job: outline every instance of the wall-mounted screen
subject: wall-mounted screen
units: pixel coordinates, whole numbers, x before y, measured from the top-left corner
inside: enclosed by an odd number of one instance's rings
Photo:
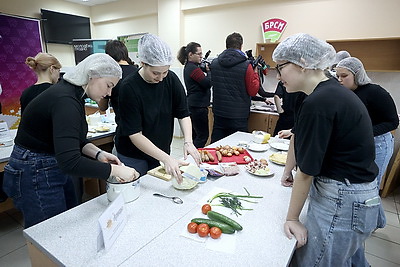
[[[41,9],[41,14],[43,30],[43,36],[46,43],[72,44],[72,39],[91,39],[90,22],[90,18],[86,17],[68,14],[61,13],[49,10]]]

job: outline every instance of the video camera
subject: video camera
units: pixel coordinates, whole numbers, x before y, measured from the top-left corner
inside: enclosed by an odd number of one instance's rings
[[[252,54],[252,50],[248,50],[245,52],[249,60],[250,60],[253,67],[254,69],[256,66],[263,71],[270,68],[270,67],[265,61],[260,54],[256,59],[255,59],[253,55]]]
[[[207,59],[211,52],[211,50],[208,50],[204,57],[200,63],[199,68],[200,66],[200,68],[203,72],[207,72],[207,68],[205,68],[211,64],[212,63],[207,60]]]

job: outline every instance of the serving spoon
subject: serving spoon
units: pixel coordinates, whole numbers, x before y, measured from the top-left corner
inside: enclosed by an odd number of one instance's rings
[[[153,196],[163,197],[167,198],[172,199],[173,202],[177,204],[183,204],[183,200],[180,198],[176,196],[168,196],[158,193],[153,193]]]

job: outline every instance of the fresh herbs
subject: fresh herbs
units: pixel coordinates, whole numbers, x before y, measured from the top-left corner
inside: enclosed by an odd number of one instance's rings
[[[242,201],[253,203],[257,203],[257,201],[248,200],[251,199],[263,198],[263,196],[258,196],[250,195],[250,194],[246,188],[243,189],[246,191],[247,195],[240,195],[224,192],[218,193],[208,200],[209,203],[218,198],[220,202],[219,206],[223,206],[231,209],[232,211],[236,216],[241,215],[240,211],[243,210],[253,210],[242,207]]]

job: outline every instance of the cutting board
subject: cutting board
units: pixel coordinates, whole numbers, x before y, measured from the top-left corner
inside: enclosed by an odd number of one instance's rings
[[[151,175],[166,181],[170,181],[172,178],[172,176],[166,173],[164,168],[161,166],[159,166],[155,168],[148,171],[147,174]]]
[[[250,157],[251,161],[253,161],[253,157],[249,154],[247,150],[244,150],[244,154],[234,155],[230,157],[224,156],[223,155],[221,163],[222,162],[235,162],[238,164],[247,164],[248,162],[249,161],[245,161],[243,157],[246,156]],[[215,165],[219,163],[217,159],[216,152],[215,148],[198,148],[198,150],[206,150],[211,153],[214,157],[214,161],[210,161],[204,162],[210,164]]]

